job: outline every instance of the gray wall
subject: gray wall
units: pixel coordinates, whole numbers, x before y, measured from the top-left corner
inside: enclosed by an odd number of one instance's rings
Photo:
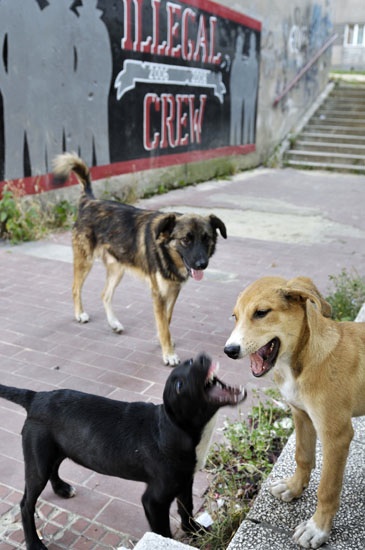
[[[173,151],[148,150],[150,157],[143,157],[142,143],[147,139],[149,144],[162,144],[162,136],[152,128],[152,115],[156,117],[164,107],[188,109],[188,93],[171,107],[177,96],[153,93],[160,84],[161,72],[156,76],[148,93],[151,125],[139,120],[141,109],[138,103],[138,86],[132,85],[132,92],[125,84],[126,77],[143,82],[144,59],[134,52],[128,53],[133,63],[124,75],[125,59],[118,65],[124,24],[119,15],[134,3],[128,0],[75,0],[72,6],[71,0],[0,0],[0,166],[0,180],[13,179],[29,193],[52,189],[49,177],[43,175],[50,170],[52,157],[63,149],[77,150],[93,168],[94,179],[109,176],[107,186],[116,188],[120,196],[137,195],[157,185],[202,180],[235,170],[256,166],[265,161],[287,134],[294,128],[327,83],[331,51],[327,51],[284,98],[274,107],[273,102],[326,41],[333,31],[331,20],[331,0],[219,0],[214,4],[207,0],[192,3],[195,18],[202,17],[210,24],[209,11],[219,13],[218,4],[237,13],[219,32],[228,35],[220,43],[223,54],[218,72],[210,71],[220,103],[220,110],[206,102],[205,125],[195,142],[188,145],[188,111],[181,125],[180,139],[164,139],[165,146],[174,147]],[[249,128],[240,130],[235,117],[233,89],[241,93],[245,121],[249,119]],[[124,110],[113,88],[117,75],[122,77],[122,93],[129,90],[130,98]],[[198,109],[203,112],[205,90],[200,87],[189,107],[191,113]],[[245,41],[241,65],[235,63],[236,53]],[[179,67],[177,78],[186,78],[185,67]],[[234,65],[241,68],[237,78],[232,79]],[[152,0],[145,0],[144,5],[152,14]],[[205,141],[210,142],[206,152],[199,141]],[[190,5],[176,3],[181,11]],[[204,67],[198,76],[202,83]],[[109,93],[109,119],[106,106]],[[146,139],[139,137],[139,128]],[[170,66],[162,63],[163,71]],[[160,153],[175,153],[169,157]],[[133,153],[141,145],[141,152]],[[100,170],[100,165],[110,167]],[[202,57],[203,45],[199,52]]]
[[[222,4],[228,5],[237,10],[244,10],[246,14],[259,18],[262,22],[260,81],[257,128],[257,153],[254,158],[258,163],[264,162],[286,135],[296,126],[300,119],[327,84],[331,55],[331,48],[320,58],[299,82],[276,107],[273,107],[274,98],[288,85],[300,70],[313,56],[320,47],[333,32],[331,20],[331,2],[326,0],[312,1],[299,0],[291,1],[273,0],[269,1],[265,0],[252,1],[246,0],[220,0]],[[247,159],[248,164],[252,159]]]

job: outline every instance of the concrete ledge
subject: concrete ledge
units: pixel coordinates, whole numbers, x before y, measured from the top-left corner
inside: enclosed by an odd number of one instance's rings
[[[356,318],[356,321],[359,322],[365,322],[365,304],[363,304]]]
[[[188,550],[194,548],[187,545],[171,539],[163,537],[157,534],[150,532],[146,532],[136,545],[133,550]],[[118,550],[123,550],[122,548]]]
[[[316,452],[317,467],[312,473],[310,484],[300,499],[290,503],[281,502],[270,494],[269,487],[273,479],[287,477],[293,474],[295,465],[294,457],[295,451],[295,433],[290,438],[270,475],[264,483],[251,510],[241,525],[227,549],[230,550],[298,550],[298,546],[292,541],[292,535],[296,526],[314,513],[317,500],[316,494],[320,477],[322,462],[321,448],[319,443]],[[329,541],[323,548],[342,550],[363,550],[365,546],[365,524],[364,520],[365,498],[365,471],[364,467],[365,449],[365,416],[353,420],[355,434],[351,446],[345,472],[340,508],[335,518]]]

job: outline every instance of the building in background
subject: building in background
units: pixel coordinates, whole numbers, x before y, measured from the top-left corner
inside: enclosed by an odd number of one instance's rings
[[[332,65],[334,69],[358,71],[365,71],[365,0],[348,0],[346,3],[341,0],[333,0],[333,17],[334,31],[338,34],[338,38],[334,44],[332,52]]]

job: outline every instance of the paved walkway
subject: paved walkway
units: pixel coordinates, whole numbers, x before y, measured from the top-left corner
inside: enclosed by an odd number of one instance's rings
[[[233,326],[230,317],[238,293],[253,280],[263,275],[274,274],[290,277],[301,274],[311,276],[324,293],[330,290],[329,276],[338,274],[343,268],[365,273],[365,219],[363,215],[365,192],[365,177],[289,170],[260,169],[240,174],[228,181],[209,182],[141,201],[143,207],[217,213],[226,222],[229,236],[227,240],[219,239],[216,252],[202,282],[189,281],[182,292],[176,306],[172,324],[172,332],[180,358],[185,358],[204,350],[220,361],[222,375],[228,382],[246,385],[251,396],[254,387],[272,385],[270,376],[260,380],[252,379],[246,361],[234,362],[224,355],[223,346]],[[44,241],[12,247],[0,242],[0,370],[2,383],[36,389],[74,388],[120,399],[160,402],[163,388],[169,369],[162,365],[155,331],[149,290],[143,282],[127,275],[116,292],[115,308],[125,327],[124,335],[116,335],[108,328],[100,298],[105,273],[101,264],[96,264],[85,285],[84,304],[92,319],[88,325],[79,325],[73,319],[71,299],[72,263],[69,233],[55,235]],[[77,487],[77,496],[69,501],[54,496],[48,485],[42,495],[39,524],[49,550],[74,549],[131,548],[148,528],[140,503],[144,485],[102,476],[67,462],[62,467],[62,475]],[[17,507],[23,488],[23,467],[20,432],[25,415],[20,408],[2,400],[0,407],[0,550],[23,547]],[[199,508],[208,480],[205,472],[197,474],[195,486],[195,509]],[[240,408],[221,410],[219,420],[221,426],[226,414],[234,420],[247,413],[251,402],[249,398]]]

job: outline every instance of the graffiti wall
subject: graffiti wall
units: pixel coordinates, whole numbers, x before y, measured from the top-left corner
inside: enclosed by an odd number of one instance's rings
[[[175,164],[237,152],[244,154],[255,150],[259,73],[261,24],[258,20],[207,0],[0,0],[0,180],[25,178],[27,193],[52,188],[51,178],[34,178],[50,172],[54,156],[64,151],[77,151],[90,166],[107,167],[104,174],[121,173],[134,169]]]
[[[298,0],[286,4],[281,11],[273,11],[264,18],[261,45],[260,81],[267,83],[260,93],[260,118],[258,125],[260,134],[266,135],[274,127],[280,142],[288,132],[292,132],[304,114],[308,110],[327,84],[330,67],[331,49],[327,50],[315,63],[311,64],[311,61],[333,33],[333,27],[331,19],[331,0],[310,1],[306,0]],[[309,67],[295,85],[273,108],[273,103],[293,81],[307,66]],[[272,146],[273,140],[266,144]]]

